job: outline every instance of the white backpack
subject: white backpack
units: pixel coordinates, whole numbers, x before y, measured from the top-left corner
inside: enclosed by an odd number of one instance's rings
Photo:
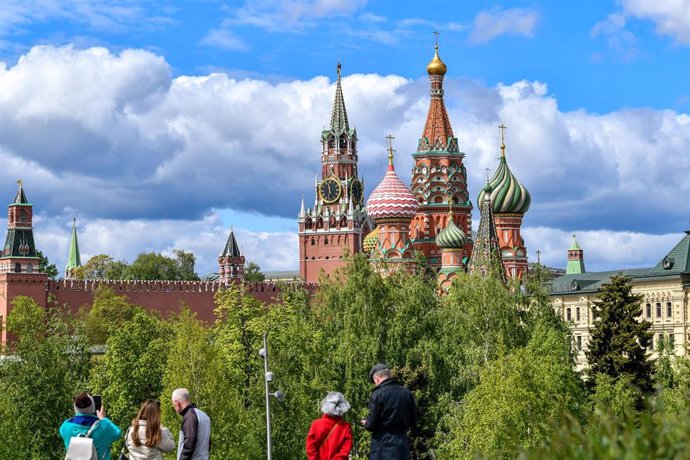
[[[93,440],[90,436],[100,421],[96,421],[90,428],[85,435],[81,434],[71,437],[66,453],[65,460],[98,460],[97,452]]]

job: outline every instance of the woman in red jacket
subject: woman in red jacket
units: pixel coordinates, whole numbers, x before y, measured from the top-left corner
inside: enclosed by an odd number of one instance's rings
[[[346,421],[342,417],[351,407],[342,394],[337,392],[329,392],[325,399],[321,401],[321,411],[324,415],[313,422],[310,428],[306,443],[307,456],[309,460],[347,460],[352,446],[352,432],[350,424]]]

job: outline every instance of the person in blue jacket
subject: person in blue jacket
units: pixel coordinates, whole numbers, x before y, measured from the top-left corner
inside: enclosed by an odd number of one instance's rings
[[[66,450],[68,446],[71,438],[80,434],[86,434],[93,424],[98,421],[99,423],[93,431],[90,437],[93,439],[97,454],[99,460],[111,460],[111,447],[112,443],[120,438],[122,434],[121,429],[106,417],[105,408],[102,406],[99,411],[96,411],[95,404],[93,397],[87,393],[81,393],[74,398],[74,406],[75,416],[64,421],[60,427],[59,431],[64,443]]]

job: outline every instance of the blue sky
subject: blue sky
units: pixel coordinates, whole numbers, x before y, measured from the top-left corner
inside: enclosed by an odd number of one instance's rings
[[[0,174],[0,194],[12,198],[16,178],[21,176],[38,215],[36,238],[40,248],[62,268],[66,259],[71,216],[77,215],[84,257],[105,252],[131,261],[140,251],[194,250],[200,273],[215,270],[215,258],[232,224],[247,257],[269,270],[297,267],[296,216],[302,194],[309,206],[319,159],[318,134],[329,118],[335,63],[343,62],[345,98],[350,120],[360,132],[360,164],[370,193],[385,171],[384,138],[389,132],[397,136],[398,174],[408,181],[411,158],[429,104],[425,67],[433,53],[433,30],[438,30],[441,56],[448,66],[446,100],[455,132],[466,154],[471,197],[478,192],[485,168],[495,167],[499,122],[507,123],[510,168],[532,193],[533,205],[525,220],[525,238],[531,255],[539,248],[546,263],[563,267],[571,233],[577,232],[591,270],[654,265],[689,226],[690,60],[690,0],[659,2],[640,0],[563,2],[301,0],[191,1],[4,0],[0,20],[0,148],[4,169]]]

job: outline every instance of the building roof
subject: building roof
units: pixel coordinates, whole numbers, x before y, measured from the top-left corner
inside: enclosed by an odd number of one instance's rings
[[[493,276],[497,276],[504,281],[506,280],[498,239],[496,232],[492,209],[492,205],[490,197],[492,190],[491,186],[487,183],[483,189],[489,198],[485,200],[481,208],[480,220],[471,255],[469,265],[469,272],[472,273],[476,271],[485,275]]]
[[[231,229],[229,236],[224,249],[220,256],[226,256],[236,258],[241,257],[241,253],[237,242],[233,230]]]
[[[466,242],[466,237],[464,233],[453,221],[452,213],[450,213],[448,225],[436,236],[436,243],[439,248],[444,249],[458,249],[463,248]]]
[[[567,274],[553,280],[550,292],[551,295],[573,294],[579,292],[590,293],[599,291],[602,285],[608,282],[613,275],[620,274],[631,276],[633,280],[640,279],[675,277],[690,275],[690,231],[686,231],[684,236],[675,247],[668,252],[656,266],[649,268],[643,268],[596,272]]]
[[[17,181],[18,185],[18,190],[16,194],[12,204],[29,204],[23,188],[23,185],[21,179]]]
[[[389,162],[388,169],[383,179],[370,195],[366,205],[366,209],[367,213],[374,221],[382,219],[406,219],[411,220],[416,214],[418,208],[418,204],[411,191],[399,178],[395,171],[393,164],[392,147],[389,152]]]
[[[341,80],[341,65],[338,61],[337,71],[336,91],[332,111],[330,127],[322,132],[322,139],[324,139],[331,135],[338,137],[344,133],[350,138],[355,137],[355,130],[351,130],[349,126],[349,122],[343,95]]]

